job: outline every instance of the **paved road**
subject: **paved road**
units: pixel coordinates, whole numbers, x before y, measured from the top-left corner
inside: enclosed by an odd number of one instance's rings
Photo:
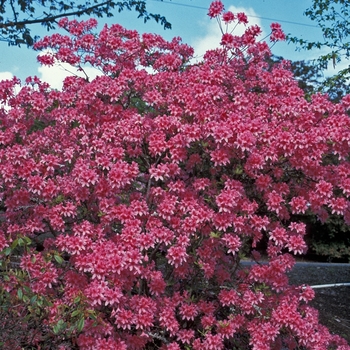
[[[331,266],[341,267],[342,266],[346,267],[350,267],[350,263],[333,263],[315,262],[296,262],[295,266],[297,267],[300,266],[318,266],[322,267],[322,266],[326,267]],[[251,261],[245,260],[241,260],[240,264],[241,263],[243,265],[252,265],[256,263]],[[263,262],[263,261],[259,263],[265,264],[268,262]]]

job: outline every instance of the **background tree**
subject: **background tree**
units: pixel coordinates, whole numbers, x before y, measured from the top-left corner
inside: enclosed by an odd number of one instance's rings
[[[120,12],[124,10],[135,10],[139,17],[143,18],[145,22],[151,19],[161,23],[165,29],[170,29],[171,25],[164,16],[159,14],[149,13],[146,8],[146,1],[131,0],[123,1],[100,1],[96,0],[90,1],[48,0],[37,1],[33,0],[4,0],[0,2],[0,40],[8,42],[11,45],[16,45],[25,44],[31,47],[38,36],[32,35],[30,27],[34,24],[41,24],[48,30],[54,29],[58,19],[64,17],[68,17],[88,15],[89,16],[100,17],[104,16],[111,17],[116,11]]]
[[[299,48],[308,50],[317,49],[321,49],[323,52],[318,59],[312,62],[318,67],[320,71],[324,71],[330,64],[335,67],[339,64],[341,60],[349,60],[350,56],[350,45],[349,41],[350,29],[350,2],[346,0],[313,0],[312,6],[305,11],[305,15],[317,23],[321,30],[324,41],[309,41],[290,35],[288,37],[289,41],[298,45]],[[350,72],[350,66],[341,70],[336,75],[327,78],[323,80],[316,90],[321,90],[328,93],[333,100],[339,100],[341,97],[350,92],[349,86]]]

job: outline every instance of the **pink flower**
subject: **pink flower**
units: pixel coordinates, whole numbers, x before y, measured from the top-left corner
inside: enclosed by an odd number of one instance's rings
[[[284,228],[278,227],[279,228],[275,228],[270,234],[270,238],[269,239],[274,241],[276,245],[283,246],[288,240],[288,236],[286,231]]]
[[[282,208],[281,202],[282,204],[284,201],[284,199],[279,194],[274,191],[273,191],[267,195],[268,199],[267,200],[267,205],[269,210],[274,211],[275,211],[278,215]]]
[[[175,316],[174,308],[169,306],[165,306],[161,311],[159,317],[160,325],[170,332],[170,334],[175,335],[176,333],[179,329],[179,324]]]
[[[226,11],[228,12],[225,12],[222,16],[223,21],[228,24],[235,20],[235,15],[230,11]]]
[[[193,319],[197,316],[198,312],[197,308],[195,304],[191,304],[183,303],[180,307],[179,312],[183,319],[186,320],[195,320]]]
[[[207,334],[204,341],[203,340],[202,349],[205,350],[223,350],[223,342],[220,334],[213,335],[209,333],[210,334]]]
[[[1,229],[0,231],[0,251],[1,251],[7,247],[8,247],[8,244],[3,231]]]
[[[184,344],[191,344],[192,339],[194,338],[195,334],[193,330],[188,330],[182,329],[181,331],[180,329],[177,335],[178,340],[182,342]]]
[[[272,23],[270,26],[272,32],[270,36],[270,40],[273,41],[282,41],[286,39],[286,36],[282,30],[280,24],[276,23]]]
[[[307,248],[304,240],[301,236],[297,235],[299,236],[290,236],[287,244],[285,245],[288,247],[289,251],[293,252],[296,254],[303,254],[306,250]]]
[[[290,203],[292,209],[292,213],[294,214],[305,213],[305,212],[307,209],[307,201],[302,197],[293,197]]]
[[[239,297],[238,293],[234,290],[222,290],[219,295],[220,302],[225,306],[228,306],[237,304]]]
[[[313,289],[309,286],[302,286],[302,290],[299,297],[300,299],[301,300],[305,300],[303,301],[308,302],[315,298],[315,293]]]
[[[224,46],[231,46],[234,42],[235,39],[233,35],[229,33],[224,33],[222,37],[221,42],[220,44]]]
[[[169,344],[166,346],[166,349],[169,350],[179,350],[181,349],[179,345],[177,343],[173,342]]]
[[[237,18],[239,23],[247,24],[248,23],[248,19],[245,13],[237,13]]]
[[[234,256],[238,250],[239,250],[241,246],[241,242],[240,238],[236,235],[230,234],[225,234],[222,238],[222,239],[225,243],[225,244],[228,248],[228,253],[232,253]]]
[[[209,8],[208,15],[211,18],[213,18],[220,15],[223,11],[224,10],[224,6],[222,2],[220,0],[216,0],[211,3]]]
[[[125,330],[126,329],[131,329],[131,326],[134,322],[134,316],[131,310],[121,309],[117,309],[115,313],[113,315],[115,318],[115,322],[116,326]]]
[[[229,163],[230,162],[228,154],[223,149],[219,149],[212,152],[211,153],[211,159],[214,163],[215,166],[220,165],[225,165]],[[223,43],[223,41],[220,43],[223,45],[227,45],[227,43]],[[223,39],[224,41],[224,36],[226,36],[226,34],[223,35]],[[227,35],[231,35],[232,36],[231,34],[227,34]]]
[[[186,252],[186,247],[182,246],[173,246],[168,249],[167,258],[170,264],[176,266],[174,267],[178,267],[188,260],[187,259],[188,256]]]
[[[333,192],[333,188],[332,184],[323,180],[316,184],[316,193],[318,193],[321,197],[325,198],[329,198],[332,196]]]
[[[342,215],[343,215],[346,208],[347,208],[348,204],[348,203],[345,198],[333,198],[330,203],[330,206],[332,210],[332,214],[337,213],[335,214]]]

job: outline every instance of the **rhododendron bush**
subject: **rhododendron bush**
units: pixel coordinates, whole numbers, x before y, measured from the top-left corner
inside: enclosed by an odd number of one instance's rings
[[[312,213],[324,221],[329,213],[336,213],[349,222],[350,169],[349,162],[350,119],[346,113],[350,105],[350,95],[334,105],[324,95],[314,95],[310,103],[305,99],[285,62],[270,68],[266,62],[270,54],[269,43],[259,41],[260,27],[247,25],[246,15],[224,12],[221,1],[214,1],[209,10],[210,17],[247,27],[242,37],[224,30],[220,49],[207,52],[200,63],[191,63],[193,50],[176,38],[169,42],[154,34],[141,35],[117,25],[105,26],[98,35],[94,34],[95,21],[80,22],[61,20],[60,26],[68,30],[69,36],[55,34],[38,42],[36,48],[43,51],[38,60],[45,65],[64,61],[82,69],[89,64],[102,72],[94,80],[74,76],[66,78],[61,92],[54,90],[36,78],[29,78],[20,89],[18,79],[2,81],[0,85],[1,110],[0,155],[2,209],[0,239],[2,279],[1,298],[14,305],[17,316],[26,314],[21,327],[30,327],[30,318],[42,318],[40,330],[30,329],[26,343],[39,347],[59,339],[60,348],[103,349],[275,349],[300,347],[307,349],[347,349],[347,344],[318,323],[317,312],[308,305],[314,294],[309,286],[289,286],[286,274],[294,265],[293,255],[305,252],[305,226],[299,219],[302,214]],[[263,240],[267,241],[267,263],[262,265],[256,247]],[[272,24],[271,43],[285,38],[278,24]],[[249,254],[256,264],[242,267],[239,262],[243,254]],[[20,348],[13,339],[2,345]]]

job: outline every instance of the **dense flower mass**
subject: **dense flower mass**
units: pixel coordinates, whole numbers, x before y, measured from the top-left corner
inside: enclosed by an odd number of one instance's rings
[[[268,44],[257,40],[261,28],[249,27],[246,15],[225,12],[221,1],[213,1],[208,16],[248,26],[242,36],[223,33],[220,48],[207,52],[202,62],[192,65],[193,50],[175,37],[170,43],[154,33],[141,35],[117,25],[105,26],[99,34],[93,34],[95,21],[80,22],[61,20],[59,24],[70,32],[69,36],[56,34],[38,41],[36,48],[45,52],[38,57],[41,64],[68,62],[83,71],[88,64],[102,72],[92,80],[75,76],[66,78],[61,91],[54,90],[37,78],[29,78],[21,89],[17,78],[0,82],[0,192],[2,207],[0,226],[0,254],[6,277],[1,279],[1,291],[24,310],[34,310],[44,318],[43,331],[29,340],[37,347],[57,336],[63,349],[67,340],[82,349],[276,349],[301,347],[307,349],[347,349],[346,344],[319,324],[314,310],[307,305],[314,295],[310,288],[289,285],[286,273],[294,266],[293,254],[303,253],[306,248],[304,237],[306,228],[299,218],[306,213],[324,220],[332,212],[350,219],[350,166],[348,161],[350,120],[347,115],[349,96],[337,105],[329,102],[327,96],[317,95],[308,102],[293,77],[287,61],[270,67],[267,59],[270,54]],[[241,254],[249,254],[258,263],[261,255],[253,249],[265,241],[268,263],[242,267],[240,263]],[[271,41],[282,40],[284,36],[279,26],[273,23]]]

